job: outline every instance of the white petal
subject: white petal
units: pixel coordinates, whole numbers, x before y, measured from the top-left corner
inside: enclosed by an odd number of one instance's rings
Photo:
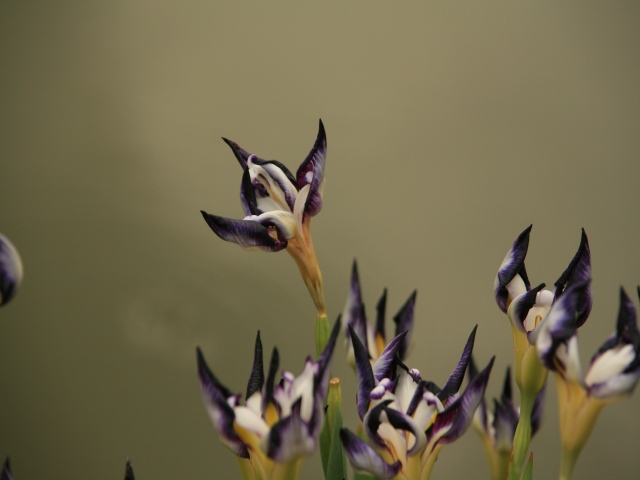
[[[269,427],[263,419],[251,409],[247,407],[240,406],[235,408],[234,407],[235,418],[235,422],[241,427],[256,434],[260,438],[264,437],[269,431]]]
[[[620,374],[633,361],[635,354],[633,345],[628,344],[621,347],[614,348],[606,351],[595,360],[590,367],[585,377],[585,382],[587,386],[591,386],[597,384],[605,382]]]

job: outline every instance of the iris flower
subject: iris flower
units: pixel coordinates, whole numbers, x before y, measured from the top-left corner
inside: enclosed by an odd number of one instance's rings
[[[406,333],[396,336],[372,365],[365,347],[351,328],[350,333],[353,344],[358,382],[357,407],[368,443],[346,428],[340,431],[343,446],[354,470],[370,473],[381,479],[428,479],[441,448],[446,444],[453,442],[465,432],[471,423],[473,415],[484,393],[493,361],[477,376],[472,380],[463,393],[458,393],[472,351],[476,329],[474,328],[465,346],[461,359],[442,389],[432,382],[424,381],[417,369],[408,370],[401,362],[392,361]]]
[[[527,275],[524,263],[528,248],[531,225],[519,235],[504,259],[498,271],[494,284],[495,299],[500,309],[506,313],[511,322],[514,347],[515,379],[521,393],[520,419],[514,438],[513,457],[514,473],[518,476],[527,454],[532,433],[531,426],[531,417],[537,396],[547,382],[547,371],[540,362],[536,348],[536,339],[545,321],[554,302],[563,295],[564,291],[579,283],[586,281],[591,277],[590,251],[587,237],[583,229],[580,245],[569,265],[554,284],[552,289],[547,290],[544,283],[532,288]],[[578,324],[582,325],[588,317],[592,304],[590,288],[587,288],[580,301],[575,305]]]
[[[559,399],[560,427],[562,449],[561,480],[569,479],[578,456],[589,436],[603,406],[627,398],[632,392],[640,377],[640,333],[638,329],[636,309],[624,289],[620,289],[620,305],[616,330],[602,345],[593,356],[586,374],[582,374],[579,357],[577,331],[580,325],[580,317],[576,312],[589,294],[589,282],[583,282],[569,288],[553,306],[537,338],[537,351],[543,364],[555,373]],[[637,293],[640,297],[640,286]]]
[[[514,436],[519,419],[519,409],[513,401],[512,386],[510,369],[507,368],[500,399],[493,399],[493,409],[488,408],[483,396],[474,416],[473,423],[474,428],[481,438],[490,467],[492,480],[502,480],[506,478],[509,459],[513,445]],[[541,421],[545,388],[537,396],[531,420],[532,428],[532,437],[538,431]],[[470,380],[479,375],[472,357],[469,366],[469,376]]]
[[[385,288],[376,306],[376,320],[374,328],[367,320],[362,295],[357,265],[354,260],[352,268],[349,293],[342,316],[345,324],[345,333],[347,349],[347,358],[352,367],[355,367],[353,344],[349,339],[349,327],[353,329],[366,349],[371,359],[375,361],[379,358],[386,346],[385,321],[387,292]],[[405,360],[411,345],[411,339],[414,316],[416,296],[417,291],[414,291],[393,318],[395,325],[395,336],[406,332],[398,348],[397,354],[401,360]]]
[[[16,294],[22,280],[23,270],[21,259],[15,246],[4,235],[0,234],[0,306],[4,305],[10,301]]]
[[[324,175],[327,147],[325,131],[321,120],[316,140],[310,152],[298,168],[295,175],[283,164],[275,160],[264,160],[244,150],[237,144],[227,139],[223,139],[230,147],[243,170],[240,194],[241,203],[246,216],[241,221],[201,212],[208,225],[220,238],[237,244],[244,248],[275,252],[285,249],[294,258],[317,309],[319,316],[326,316],[326,312],[321,275],[309,230],[311,218],[319,213],[323,204]]]
[[[317,361],[307,358],[304,369],[298,377],[288,372],[283,372],[282,380],[276,384],[276,376],[279,365],[278,351],[274,347],[266,379],[263,367],[262,346],[259,333],[256,339],[253,365],[247,387],[245,400],[241,401],[241,394],[234,394],[220,382],[207,365],[201,351],[197,350],[198,372],[204,403],[211,420],[223,443],[237,455],[243,479],[264,480],[294,479],[298,477],[303,457],[310,454],[315,450],[323,423],[325,402],[329,379],[329,365],[340,326],[339,319],[333,327],[329,341]]]

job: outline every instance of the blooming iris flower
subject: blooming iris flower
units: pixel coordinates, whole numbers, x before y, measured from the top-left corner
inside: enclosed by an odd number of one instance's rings
[[[14,245],[4,235],[0,234],[0,306],[4,305],[10,301],[16,294],[22,280],[23,272],[23,268],[20,256]]]
[[[284,371],[282,381],[276,385],[275,379],[279,363],[278,351],[274,348],[266,379],[264,374],[261,342],[259,332],[256,339],[253,365],[247,388],[245,402],[241,402],[241,395],[233,393],[222,384],[207,366],[201,351],[197,349],[198,373],[205,407],[223,443],[237,455],[244,479],[263,480],[293,479],[297,478],[303,457],[312,453],[316,448],[318,436],[323,426],[325,399],[327,394],[329,378],[329,365],[340,326],[339,319],[333,328],[327,345],[317,361],[307,358],[304,369],[298,377]]]
[[[511,452],[515,433],[519,420],[519,408],[514,404],[513,399],[510,369],[507,368],[500,399],[493,399],[493,409],[488,409],[484,397],[483,397],[475,413],[473,420],[474,428],[481,438],[490,467],[492,480],[502,480],[506,478],[509,459]],[[538,431],[541,421],[545,389],[543,388],[537,397],[531,419],[532,431],[532,437]],[[472,357],[469,363],[469,380],[474,378],[479,374]]]
[[[543,364],[555,373],[559,399],[560,427],[562,450],[561,479],[569,479],[578,456],[589,436],[603,406],[629,397],[640,378],[640,333],[638,329],[636,309],[624,289],[620,290],[620,305],[616,330],[602,345],[593,356],[586,374],[582,374],[579,357],[577,331],[580,325],[580,317],[576,312],[589,294],[589,281],[573,285],[555,302],[543,327],[537,337],[537,351]],[[640,298],[640,286],[637,292]]]
[[[432,382],[424,381],[417,369],[406,369],[402,363],[393,360],[406,333],[396,336],[372,365],[365,347],[351,327],[350,333],[353,344],[358,382],[357,407],[368,443],[349,430],[343,428],[340,433],[344,449],[354,469],[372,474],[381,479],[428,479],[440,449],[446,444],[453,442],[465,432],[471,423],[473,415],[484,393],[493,361],[477,376],[473,379],[462,394],[458,393],[472,351],[476,328],[472,331],[459,362],[442,389]],[[401,367],[396,374],[396,365]]]
[[[281,163],[275,160],[267,161],[247,152],[235,143],[227,139],[222,139],[229,145],[243,170],[240,197],[245,216],[241,221],[201,212],[208,225],[220,238],[237,244],[246,249],[254,249],[275,252],[285,249],[295,260],[320,316],[326,315],[321,273],[318,266],[309,228],[311,218],[320,212],[323,202],[324,179],[327,145],[324,127],[321,120],[316,140],[311,150],[294,175]]]
[[[386,347],[385,320],[387,293],[385,288],[376,306],[376,320],[374,328],[367,320],[364,305],[362,301],[362,295],[357,265],[355,261],[353,263],[350,284],[350,289],[342,316],[345,324],[345,333],[347,349],[347,358],[352,367],[355,367],[353,344],[349,339],[349,328],[352,328],[366,349],[370,357],[374,361],[378,359]],[[398,348],[397,353],[400,360],[405,360],[411,345],[411,337],[414,318],[416,291],[414,291],[393,318],[395,325],[395,336],[406,332]]]
[[[500,309],[506,313],[511,322],[514,346],[515,368],[515,379],[520,391],[521,397],[520,419],[515,433],[513,451],[513,471],[518,478],[521,467],[524,463],[531,439],[531,417],[537,396],[546,383],[548,373],[539,360],[535,345],[537,336],[545,321],[553,304],[568,289],[591,278],[590,250],[587,237],[583,229],[580,245],[569,265],[554,284],[552,289],[546,291],[544,282],[532,289],[527,275],[524,261],[527,254],[531,225],[519,235],[504,259],[498,271],[494,284],[495,299]],[[574,305],[579,325],[585,322],[591,310],[591,293],[589,287],[579,302]]]

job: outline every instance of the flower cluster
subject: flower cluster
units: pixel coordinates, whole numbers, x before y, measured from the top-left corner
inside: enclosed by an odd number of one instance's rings
[[[240,394],[234,394],[218,380],[206,363],[201,350],[197,348],[198,373],[205,407],[223,443],[239,457],[246,460],[241,464],[250,474],[248,478],[263,479],[291,478],[292,472],[298,472],[302,457],[310,454],[316,449],[318,437],[323,426],[324,403],[328,388],[330,363],[340,326],[339,320],[334,326],[325,350],[317,361],[307,358],[304,369],[298,377],[284,371],[281,383],[276,384],[276,376],[279,366],[279,351],[274,348],[266,378],[263,366],[262,345],[259,332],[256,339],[253,365],[248,383],[244,403]]]

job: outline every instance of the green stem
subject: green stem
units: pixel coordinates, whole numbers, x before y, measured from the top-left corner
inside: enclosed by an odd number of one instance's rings
[[[511,468],[515,474],[516,478],[520,478],[523,465],[527,456],[531,439],[531,434],[532,430],[531,423],[531,416],[536,396],[535,394],[530,394],[524,393],[521,398],[520,417],[514,437],[513,450],[513,455],[511,463]]]
[[[326,315],[319,315],[317,318],[315,332],[315,337],[316,353],[318,357],[321,355],[329,339],[331,330],[328,319]]]

